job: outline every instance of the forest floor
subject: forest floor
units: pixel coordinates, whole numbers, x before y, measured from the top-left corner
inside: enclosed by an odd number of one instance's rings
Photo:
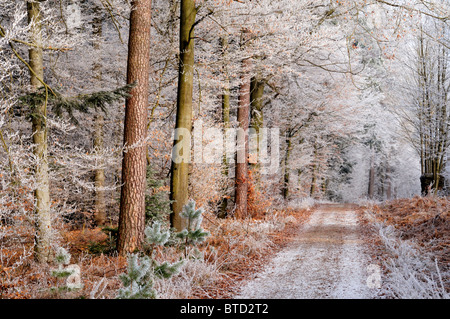
[[[355,298],[360,299],[375,298],[377,294],[376,288],[369,288],[367,281],[370,275],[367,271],[370,261],[370,257],[367,253],[365,236],[361,230],[360,217],[355,205],[333,204],[321,204],[314,210],[308,222],[300,228],[295,239],[271,260],[262,271],[256,273],[242,284],[241,290],[234,298],[259,299],[278,299]]]
[[[369,203],[365,206],[345,204],[320,204],[280,209],[258,219],[219,219],[210,213],[205,216],[204,225],[211,234],[199,247],[203,258],[187,258],[179,274],[170,279],[156,282],[159,297],[163,299],[203,299],[256,298],[260,299],[343,298],[434,298],[439,296],[434,293],[435,288],[441,289],[440,295],[450,297],[450,198],[415,197],[408,199],[400,199],[377,204]],[[71,263],[79,265],[83,289],[68,293],[55,293],[51,290],[62,283],[50,275],[55,264],[42,265],[33,261],[33,228],[29,227],[16,229],[12,236],[0,240],[0,299],[83,298],[114,299],[121,284],[118,276],[127,271],[127,260],[114,253],[111,239],[99,228],[66,229],[61,227],[62,244],[69,249],[72,256]],[[176,245],[158,249],[158,261],[176,261],[185,251]],[[394,228],[397,232],[395,245],[381,236],[376,224]],[[426,288],[431,274],[436,277],[435,262],[441,271],[437,286]],[[375,269],[381,277],[381,290],[373,282]],[[398,265],[397,269],[385,266],[390,264]],[[423,273],[424,265],[428,268],[425,278]],[[427,260],[432,261],[431,268],[427,266]],[[400,242],[410,245],[407,250]]]

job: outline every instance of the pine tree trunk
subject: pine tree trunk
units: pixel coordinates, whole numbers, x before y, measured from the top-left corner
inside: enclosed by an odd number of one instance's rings
[[[239,96],[237,118],[239,125],[239,129],[237,133],[237,154],[235,179],[235,203],[236,207],[235,214],[236,218],[244,218],[248,217],[247,201],[248,193],[248,138],[250,103],[250,84],[251,79],[248,74],[250,73],[251,62],[249,58],[242,61],[241,80],[239,91]],[[243,31],[243,39],[245,39],[247,35],[247,31]]]
[[[49,262],[52,258],[52,251],[51,247],[52,239],[52,232],[50,202],[48,162],[48,131],[46,123],[47,113],[47,105],[44,103],[36,106],[33,112],[34,114],[32,122],[33,142],[35,146],[33,152],[37,162],[35,168],[35,172],[36,188],[35,192],[36,208],[36,234],[35,259],[39,262]],[[43,87],[42,81],[44,77],[43,58],[43,50],[38,47],[34,47],[29,50],[29,64],[33,72],[30,73],[30,81],[34,91]],[[31,30],[31,36],[34,43],[41,43],[41,37],[40,33],[41,25],[41,15],[39,2],[27,2],[28,23],[33,22]]]
[[[120,255],[125,255],[140,248],[144,238],[145,216],[145,201],[146,171],[147,163],[146,159],[147,113],[149,89],[150,53],[151,0],[137,0],[132,2],[133,10],[131,10],[128,51],[127,84],[136,83],[135,87],[130,92],[130,96],[126,101],[124,129],[124,142],[125,148],[122,165],[122,183],[119,222],[119,228],[117,248]]]
[[[186,223],[180,215],[184,205],[188,202],[189,196],[188,192],[189,180],[189,162],[186,158],[190,158],[191,146],[191,140],[193,109],[192,101],[193,97],[194,48],[194,27],[197,10],[194,0],[181,0],[181,6],[180,29],[180,51],[179,72],[177,98],[177,109],[175,129],[176,129],[172,159],[170,189],[170,194],[172,213],[170,217],[171,226],[180,231],[186,228]]]

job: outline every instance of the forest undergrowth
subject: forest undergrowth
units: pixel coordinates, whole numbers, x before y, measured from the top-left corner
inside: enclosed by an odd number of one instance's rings
[[[298,225],[306,221],[311,211],[308,203],[305,207],[288,207],[261,211],[262,207],[269,203],[258,200],[251,209],[253,216],[245,219],[227,218],[218,218],[215,214],[206,211],[203,216],[203,228],[211,234],[206,240],[195,247],[186,248],[179,244],[173,242],[161,247],[156,247],[153,255],[158,262],[175,262],[183,258],[184,261],[177,274],[168,279],[156,280],[154,284],[158,297],[163,299],[182,298],[224,298],[231,297],[239,281],[263,265],[264,261],[289,242]],[[81,280],[81,289],[66,290],[64,280],[51,275],[57,264],[40,264],[34,261],[33,256],[34,241],[32,224],[22,220],[19,227],[10,221],[11,227],[15,226],[14,233],[2,235],[0,251],[0,299],[109,299],[116,298],[117,292],[122,286],[119,276],[127,271],[127,259],[119,256],[115,250],[115,224],[104,227],[93,227],[88,223],[68,223],[60,220],[57,230],[60,240],[60,246],[65,248],[70,254],[69,264],[78,266]]]
[[[363,208],[370,221],[368,225],[372,233],[369,245],[372,255],[373,262],[381,266],[383,274],[383,282],[380,294],[382,298],[416,298],[420,299],[437,298],[450,298],[450,198],[429,196],[425,197],[417,196],[411,199],[398,199],[379,204],[374,204]]]

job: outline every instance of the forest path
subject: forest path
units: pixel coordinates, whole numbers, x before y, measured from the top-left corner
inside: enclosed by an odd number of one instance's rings
[[[369,288],[366,283],[369,275],[367,272],[368,258],[365,254],[365,245],[359,227],[357,214],[353,205],[337,204],[322,204],[312,214],[309,220],[300,230],[297,238],[286,248],[278,253],[269,263],[262,272],[256,274],[254,278],[245,283],[240,292],[235,298],[254,299],[324,299],[328,298],[337,299],[365,299],[374,298],[376,294],[374,290]]]

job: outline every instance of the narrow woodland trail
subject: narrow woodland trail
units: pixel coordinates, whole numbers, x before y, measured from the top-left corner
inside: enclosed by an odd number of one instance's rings
[[[359,230],[357,214],[350,205],[326,204],[320,206],[313,212],[309,221],[301,228],[297,238],[288,247],[277,254],[262,272],[256,274],[254,278],[244,284],[240,293],[234,298],[263,299],[323,299],[328,298],[339,299],[343,298],[354,299],[366,299],[375,297],[376,291],[368,287],[366,283],[369,275],[367,271],[368,259],[365,254],[365,246]]]

